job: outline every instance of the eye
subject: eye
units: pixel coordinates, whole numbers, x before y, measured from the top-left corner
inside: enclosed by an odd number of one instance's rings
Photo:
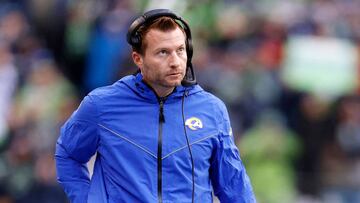
[[[177,51],[178,53],[182,53],[186,50],[185,49],[184,47],[180,47]]]
[[[168,51],[164,49],[165,50],[161,50],[158,52],[158,56],[159,55],[163,56],[168,54]]]

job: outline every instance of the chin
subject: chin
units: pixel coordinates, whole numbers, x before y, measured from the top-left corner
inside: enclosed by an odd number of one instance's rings
[[[167,86],[170,87],[175,87],[181,85],[181,80],[179,81],[175,81],[167,82]]]

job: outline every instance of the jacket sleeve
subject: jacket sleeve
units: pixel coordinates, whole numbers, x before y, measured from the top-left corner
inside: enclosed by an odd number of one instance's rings
[[[254,203],[256,202],[255,198],[250,181],[240,157],[237,147],[234,143],[234,139],[232,135],[232,132],[228,115],[225,105],[221,101],[220,106],[220,114],[218,118],[221,118],[219,122],[219,133],[215,148],[211,158],[210,175],[211,181],[214,189],[214,193],[219,199],[221,203]]]
[[[89,189],[90,181],[88,169],[86,164],[89,160],[96,152],[98,143],[97,122],[97,113],[95,104],[89,96],[86,96],[79,107],[62,127],[59,137],[56,144],[56,150],[55,155],[57,175],[58,182],[63,186],[65,192],[72,203],[86,203]]]

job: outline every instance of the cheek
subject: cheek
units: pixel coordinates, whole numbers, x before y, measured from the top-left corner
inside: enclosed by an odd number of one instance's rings
[[[185,58],[182,62],[182,66],[180,67],[182,67],[184,72],[185,72],[187,65],[187,59]]]
[[[186,56],[182,58],[182,63],[184,68],[186,69],[187,61],[187,57]]]
[[[149,62],[147,63],[146,63],[144,67],[144,71],[143,71],[146,76],[147,77],[153,79],[157,79],[161,73],[161,69],[160,65],[155,63]]]
[[[145,66],[144,69],[145,67],[144,73],[145,73],[147,77],[152,78],[154,77],[155,73],[156,70],[151,68],[153,67],[151,66]]]

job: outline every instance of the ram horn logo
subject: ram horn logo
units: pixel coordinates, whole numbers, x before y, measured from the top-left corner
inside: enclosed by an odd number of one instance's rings
[[[203,128],[203,125],[200,119],[195,117],[190,117],[192,118],[187,119],[185,123],[185,125],[189,127],[192,130],[197,130]]]

